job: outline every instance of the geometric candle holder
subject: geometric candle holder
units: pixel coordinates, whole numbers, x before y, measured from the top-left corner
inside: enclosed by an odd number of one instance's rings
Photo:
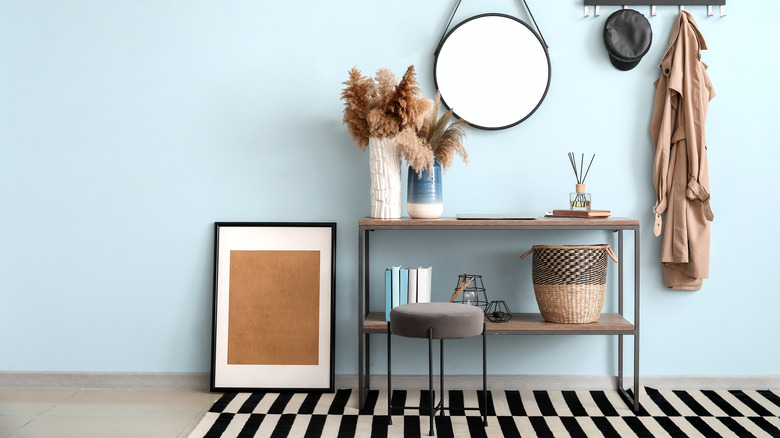
[[[503,323],[508,321],[512,318],[512,314],[505,302],[500,300],[496,301],[491,301],[487,307],[485,311],[485,315],[489,321],[496,323]]]

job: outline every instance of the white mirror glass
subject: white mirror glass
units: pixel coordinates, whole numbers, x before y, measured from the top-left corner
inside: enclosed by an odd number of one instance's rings
[[[484,14],[469,18],[458,25],[447,34],[436,57],[434,69],[434,79],[445,106],[452,109],[457,117],[464,119],[472,126],[484,129],[504,129],[522,122],[536,110],[546,95],[550,81],[550,64],[547,49],[534,31],[525,23],[512,16],[501,14]]]

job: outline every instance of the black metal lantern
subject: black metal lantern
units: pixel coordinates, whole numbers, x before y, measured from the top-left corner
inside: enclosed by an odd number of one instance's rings
[[[508,321],[512,318],[512,314],[505,302],[500,300],[495,301],[491,301],[488,305],[485,310],[485,315],[489,321],[496,323],[503,323]]]
[[[488,298],[487,298],[481,275],[467,274],[463,274],[458,276],[458,282],[456,286],[456,293],[460,288],[460,302],[463,304],[467,304],[472,305],[486,309],[489,302]]]

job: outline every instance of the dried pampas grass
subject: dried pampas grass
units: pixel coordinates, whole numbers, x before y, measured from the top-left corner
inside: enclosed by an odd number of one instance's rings
[[[355,66],[350,70],[349,79],[343,83],[346,87],[342,90],[341,97],[345,104],[343,121],[347,126],[351,137],[362,151],[367,146],[369,137],[389,138],[394,137],[400,132],[408,128],[418,130],[424,125],[427,114],[434,103],[431,100],[421,96],[415,73],[414,66],[409,66],[399,83],[394,73],[385,67],[377,71],[374,78],[366,77]]]
[[[452,109],[448,110],[440,118],[441,102],[441,95],[437,92],[434,103],[417,135],[421,138],[421,144],[425,145],[432,155],[429,161],[418,160],[414,162],[407,160],[413,168],[419,175],[425,170],[433,166],[433,157],[437,159],[444,172],[450,168],[456,155],[461,157],[464,163],[468,163],[468,154],[463,144],[466,137],[465,128],[466,122],[460,119],[450,123],[453,113]]]
[[[398,120],[402,130],[411,127],[418,131],[424,123],[426,115],[431,108],[433,103],[428,99],[420,96],[421,91],[416,80],[416,75],[413,64],[407,70],[396,88],[392,101],[389,107],[389,112],[390,116]]]
[[[373,108],[381,108],[384,112],[392,103],[395,93],[395,89],[398,84],[398,80],[391,70],[386,68],[380,68],[375,75],[375,79],[377,86],[377,97],[373,102]]]
[[[437,92],[435,102],[420,95],[421,91],[416,79],[414,65],[408,67],[401,80],[397,82],[396,76],[387,68],[378,69],[374,78],[365,76],[354,66],[350,71],[348,80],[343,83],[346,87],[342,90],[341,97],[345,104],[343,122],[347,126],[351,137],[361,151],[366,149],[370,137],[387,138],[394,137],[401,153],[408,163],[419,175],[425,170],[434,167],[434,156],[444,171],[450,168],[456,155],[461,157],[468,164],[468,155],[463,144],[466,136],[465,129],[466,123],[460,119],[450,123],[453,113],[451,109],[439,117],[441,109],[441,95]]]
[[[398,120],[392,117],[388,117],[382,109],[375,108],[375,109],[370,110],[366,118],[370,136],[373,137],[385,138],[394,137],[399,132],[400,124]]]
[[[434,155],[429,145],[427,140],[421,137],[412,128],[407,128],[398,134],[396,140],[399,150],[406,160],[409,165],[420,175],[424,169],[432,168],[434,161]]]
[[[368,145],[368,139],[370,136],[370,131],[366,116],[370,110],[372,97],[376,94],[375,82],[370,78],[363,76],[357,68],[353,67],[349,74],[349,78],[344,84],[348,86],[342,91],[341,98],[345,101],[345,105],[343,123],[347,125],[350,135],[353,140],[358,146],[360,150],[364,150]]]
[[[431,143],[435,145],[434,154],[436,158],[440,163],[444,171],[450,168],[456,155],[460,156],[464,163],[468,164],[468,155],[463,143],[465,135],[464,127],[466,123],[461,120],[457,120],[446,129],[436,143]]]

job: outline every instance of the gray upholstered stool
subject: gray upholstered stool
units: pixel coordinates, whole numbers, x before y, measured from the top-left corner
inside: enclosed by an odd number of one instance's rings
[[[392,425],[391,349],[391,334],[412,338],[428,338],[429,362],[430,435],[434,434],[433,420],[436,412],[441,410],[441,415],[450,408],[444,406],[444,339],[458,339],[482,335],[483,343],[482,353],[483,357],[483,399],[482,408],[477,407],[465,408],[480,410],[483,417],[483,425],[487,426],[486,342],[484,316],[481,309],[474,306],[456,303],[413,303],[399,306],[391,310],[388,328],[387,353],[388,363],[388,422]],[[432,347],[433,339],[440,339],[440,401],[434,408],[433,375],[433,354]]]

